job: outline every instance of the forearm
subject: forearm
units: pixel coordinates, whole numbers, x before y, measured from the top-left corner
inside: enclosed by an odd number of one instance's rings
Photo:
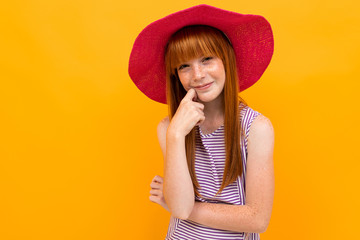
[[[221,204],[209,203],[195,202],[193,209],[188,219],[189,220],[214,228],[233,231],[240,232],[256,232],[260,233],[265,231],[267,227],[268,223],[267,216],[259,211],[254,207],[246,205],[237,205]]]
[[[191,212],[194,205],[194,193],[192,181],[190,175],[188,168],[186,159],[185,142],[185,137],[168,134],[166,142],[166,154],[164,170],[164,196],[169,208],[172,215],[178,218],[184,219],[188,218],[188,217]]]

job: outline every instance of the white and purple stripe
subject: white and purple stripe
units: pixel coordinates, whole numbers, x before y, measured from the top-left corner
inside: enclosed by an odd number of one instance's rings
[[[196,201],[215,203],[221,203],[241,205],[245,205],[245,180],[246,170],[247,148],[247,139],[249,135],[250,127],[252,122],[260,113],[241,103],[239,107],[243,109],[240,111],[241,126],[246,135],[241,144],[241,151],[243,162],[243,175],[224,189],[221,193],[214,197],[217,192],[220,188],[222,182],[226,156],[224,138],[224,126],[222,126],[210,134],[203,134],[199,128],[200,138],[196,139],[195,164],[195,171],[200,187],[199,192],[202,197],[196,197]],[[189,220],[183,220],[171,217],[168,230],[166,240],[211,240],[209,239],[220,240],[230,239],[233,240],[259,240],[261,236],[257,233],[250,233],[246,234],[242,232],[237,232],[211,228]]]

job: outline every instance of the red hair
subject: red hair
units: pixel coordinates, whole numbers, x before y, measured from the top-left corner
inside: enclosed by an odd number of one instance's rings
[[[226,77],[224,88],[224,107],[225,146],[226,154],[225,166],[222,184],[217,194],[218,194],[227,186],[234,181],[243,173],[240,143],[240,137],[244,136],[239,120],[240,114],[239,103],[241,102],[247,105],[245,101],[238,95],[239,88],[235,54],[231,43],[223,32],[213,27],[201,25],[186,26],[173,34],[166,47],[165,58],[167,81],[167,101],[169,108],[169,115],[170,121],[174,115],[181,101],[187,92],[183,87],[179,79],[177,72],[178,65],[191,59],[203,56],[217,56],[223,61]],[[191,178],[194,186],[195,194],[199,196],[198,188],[200,187],[196,178],[195,167],[195,143],[196,139],[199,135],[198,128],[194,127],[190,133],[186,136],[185,141],[187,162]]]

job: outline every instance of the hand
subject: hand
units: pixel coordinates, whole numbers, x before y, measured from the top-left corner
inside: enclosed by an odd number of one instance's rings
[[[190,89],[182,100],[175,114],[170,123],[168,130],[171,133],[175,133],[185,137],[196,125],[200,125],[204,122],[205,118],[203,110],[204,110],[204,106],[202,103],[196,102],[197,96],[195,89]]]
[[[157,203],[167,210],[169,212],[170,212],[168,207],[165,201],[163,194],[163,178],[160,176],[156,175],[153,179],[150,185],[151,189],[150,192],[151,196],[149,198],[151,202]]]

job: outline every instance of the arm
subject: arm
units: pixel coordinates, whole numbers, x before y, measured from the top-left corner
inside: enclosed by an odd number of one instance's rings
[[[193,207],[194,199],[193,187],[186,160],[185,147],[185,138],[178,137],[178,138],[167,137],[167,130],[170,122],[168,117],[160,122],[157,129],[159,142],[164,158],[164,171],[163,194],[168,207],[173,216],[183,219],[187,218],[189,213]]]
[[[274,144],[274,134],[272,125],[269,119],[260,114],[253,122],[250,131],[248,141],[248,153],[246,179],[246,205],[235,205],[204,203],[196,202],[192,212],[188,219],[199,223],[208,226],[215,228],[240,232],[264,232],[269,224],[273,202],[274,190],[273,150]]]
[[[160,122],[158,126],[158,135],[159,141],[164,157],[164,175],[163,194],[168,207],[173,216],[182,219],[188,218],[193,208],[195,200],[193,185],[187,164],[185,146],[185,137],[196,124],[204,120],[203,109],[203,105],[192,100],[196,95],[196,94],[194,89],[190,89],[182,101],[175,115],[170,122],[168,118]]]

